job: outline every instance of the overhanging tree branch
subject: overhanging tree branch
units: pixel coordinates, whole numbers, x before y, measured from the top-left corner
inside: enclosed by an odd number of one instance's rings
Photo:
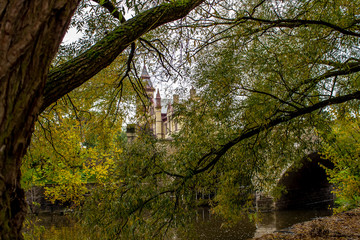
[[[257,18],[250,16],[244,16],[240,18],[236,20],[236,21],[240,23],[244,21],[253,21],[265,24],[269,24],[274,26],[272,27],[286,27],[291,28],[309,25],[316,25],[328,27],[345,35],[349,35],[353,36],[360,37],[360,33],[348,30],[348,29],[339,26],[325,21],[319,20],[315,20],[293,19],[285,19],[273,20]]]
[[[238,143],[255,135],[265,130],[267,130],[282,123],[287,122],[297,117],[310,113],[314,111],[331,105],[343,103],[352,100],[356,99],[360,100],[360,91],[356,91],[356,92],[346,95],[336,97],[328,99],[312,105],[297,110],[271,120],[266,124],[255,127],[242,133],[237,137],[233,139],[219,148],[206,155],[198,161],[204,162],[211,159],[204,167],[192,171],[194,175],[201,173],[209,169],[216,164],[225,153],[231,148]]]
[[[49,73],[48,78],[45,86],[43,104],[40,111],[42,111],[51,104],[57,101],[58,99],[84,83],[104,68],[108,66],[116,57],[134,41],[146,33],[166,23],[185,17],[192,9],[201,4],[205,0],[178,0],[155,7],[139,14],[133,18],[127,21],[122,24],[101,40],[89,49],[77,57],[53,69]]]
[[[121,23],[124,23],[126,20],[123,15],[111,1],[107,0],[103,1],[97,0],[92,0],[107,9],[110,13],[113,16],[117,19],[120,20]]]

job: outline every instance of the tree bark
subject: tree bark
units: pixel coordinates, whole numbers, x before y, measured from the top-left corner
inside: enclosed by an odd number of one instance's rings
[[[192,9],[201,4],[205,0],[179,0],[157,6],[139,14],[138,15],[122,24],[84,53],[73,59],[51,70],[46,85],[44,95],[44,103],[40,110],[43,110],[63,96],[81,85],[111,63],[117,56],[133,42],[144,34],[166,23],[185,17]]]
[[[48,71],[51,61],[56,53],[70,22],[72,16],[80,0],[1,0],[0,5],[0,142],[0,240],[11,239],[22,239],[21,230],[27,207],[23,190],[20,185],[21,171],[20,172],[21,161],[29,144],[35,121],[39,113],[52,103],[88,80],[98,72],[110,64],[124,49],[143,34],[165,23],[184,17],[204,0],[183,0],[173,1],[148,10],[123,24],[102,40],[80,56],[52,70],[48,76]]]
[[[35,1],[19,0],[2,0],[0,4],[0,104],[0,239],[22,239],[21,231],[22,225],[27,209],[24,192],[20,185],[21,171],[20,173],[21,160],[25,153],[29,143],[35,120],[42,104],[43,91],[51,61],[56,53],[70,22],[72,16],[80,0],[39,0]]]

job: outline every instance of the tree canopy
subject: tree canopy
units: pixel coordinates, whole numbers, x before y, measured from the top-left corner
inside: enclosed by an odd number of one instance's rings
[[[262,0],[224,1],[220,0],[210,1],[96,1],[99,5],[63,0],[44,3],[13,1],[0,6],[2,53],[0,65],[1,91],[0,96],[1,202],[0,228],[3,239],[22,238],[19,234],[25,210],[24,195],[19,185],[21,160],[27,148],[36,116],[48,107],[50,116],[62,97],[81,86],[88,91],[90,87],[83,84],[117,59],[123,64],[117,79],[112,79],[114,89],[101,92],[106,100],[131,86],[140,94],[141,84],[137,79],[137,69],[144,54],[155,56],[159,64],[151,60],[152,66],[164,66],[164,76],[178,80],[187,75],[199,91],[197,100],[175,106],[184,127],[171,144],[172,154],[168,154],[162,146],[146,136],[139,137],[139,145],[125,146],[115,165],[111,181],[117,184],[108,184],[94,192],[94,202],[89,202],[85,211],[101,207],[103,211],[87,216],[88,225],[99,226],[111,236],[125,236],[160,237],[181,221],[195,203],[193,194],[199,190],[217,193],[213,203],[215,211],[231,220],[245,212],[250,202],[249,195],[255,190],[268,190],[278,176],[280,170],[294,163],[307,152],[317,149],[318,139],[316,133],[334,119],[328,106],[346,103],[355,105],[360,96],[358,74],[360,67],[358,52],[359,38],[359,1],[318,0],[296,1],[268,1]],[[88,18],[74,18],[73,24],[79,27],[86,25],[87,32],[77,45],[61,47],[62,53],[51,66],[61,40],[70,23],[71,16],[79,5],[77,16],[85,16],[85,7],[93,7]],[[75,108],[83,104],[86,111],[93,107],[81,101],[73,105],[70,96],[68,100],[71,111],[66,110],[61,114],[77,119]],[[125,20],[126,12],[134,16]],[[113,104],[108,113],[114,113]],[[55,125],[65,124],[56,120]]]
[[[1,171],[0,184],[1,199],[0,204],[0,220],[1,238],[6,239],[21,239],[21,228],[26,212],[26,205],[23,191],[20,185],[20,168],[23,157],[29,144],[33,127],[38,114],[48,106],[86,81],[112,62],[122,51],[143,34],[163,24],[183,17],[203,1],[186,1],[152,2],[147,11],[137,12],[136,16],[120,25],[82,55],[67,61],[49,71],[52,60],[55,56],[64,35],[70,23],[71,17],[81,1],[64,0],[60,1],[16,1],[3,1],[0,6],[0,40],[2,44],[0,48],[1,55],[0,70],[0,132],[0,147],[0,167]],[[131,3],[133,7],[138,5],[136,1]]]

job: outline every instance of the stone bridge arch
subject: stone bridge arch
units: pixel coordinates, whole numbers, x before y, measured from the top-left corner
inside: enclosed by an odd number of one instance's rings
[[[303,209],[326,208],[333,204],[334,197],[332,193],[333,186],[329,182],[325,171],[319,164],[319,163],[329,168],[333,167],[332,163],[328,160],[322,159],[318,153],[312,153],[302,160],[302,166],[299,168],[290,168],[283,174],[278,183],[279,184],[285,187],[287,193],[284,193],[279,200],[275,202],[275,208],[279,210],[284,209]]]

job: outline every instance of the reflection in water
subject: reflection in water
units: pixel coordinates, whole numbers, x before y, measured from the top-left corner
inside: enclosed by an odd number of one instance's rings
[[[179,234],[171,239],[190,239],[213,240],[239,240],[262,236],[264,234],[270,233],[277,230],[285,229],[296,223],[310,220],[319,217],[331,215],[331,210],[300,210],[282,211],[263,213],[260,215],[261,220],[257,223],[250,222],[247,218],[230,228],[221,227],[223,222],[220,218],[210,214],[208,208],[200,208],[198,211],[198,217],[194,221],[192,225],[187,229],[189,236],[183,237]],[[51,240],[60,239],[64,240],[69,239],[84,239],[82,233],[83,232],[80,226],[66,216],[43,216],[41,219],[41,223],[46,229],[41,239]]]
[[[238,240],[247,239],[255,237],[259,237],[265,234],[280,230],[285,229],[297,223],[307,221],[316,218],[331,215],[331,210],[292,210],[263,213],[260,216],[261,220],[257,223],[250,222],[247,218],[230,228],[221,227],[223,222],[221,219],[209,214],[209,210],[206,208],[201,208],[199,211],[199,218],[194,222],[193,227],[190,231],[191,239],[214,240]]]
[[[283,230],[297,223],[311,220],[317,218],[331,215],[333,211],[324,209],[319,210],[320,209],[315,210],[286,210],[273,212],[265,213],[263,215],[262,221],[257,224],[257,228],[254,234],[254,237],[259,237],[265,234],[275,232],[273,231]]]
[[[81,226],[77,224],[75,220],[68,216],[62,216],[53,214],[55,215],[42,215],[38,217],[28,217],[23,230],[25,240],[41,239],[44,240],[81,240],[86,239],[84,231]]]

